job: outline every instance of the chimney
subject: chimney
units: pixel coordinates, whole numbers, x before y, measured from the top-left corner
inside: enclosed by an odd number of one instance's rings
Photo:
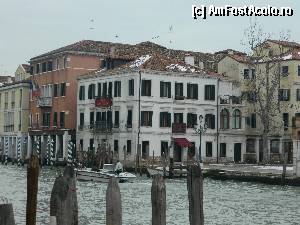
[[[110,52],[109,52],[111,57],[114,57],[115,53],[115,46],[111,46],[110,48]]]
[[[194,56],[185,56],[185,63],[189,65],[194,66],[195,61]]]
[[[199,61],[199,67],[200,69],[204,69],[204,63],[201,61]]]

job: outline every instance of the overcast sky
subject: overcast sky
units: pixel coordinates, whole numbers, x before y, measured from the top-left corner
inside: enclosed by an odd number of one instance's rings
[[[195,21],[192,17],[192,5],[210,5],[223,6],[227,4],[235,6],[241,6],[251,4],[258,6],[270,5],[275,6],[291,6],[294,10],[294,17],[263,17],[259,18],[266,31],[274,34],[274,38],[278,37],[279,30],[291,30],[291,39],[300,43],[300,31],[299,27],[300,15],[300,0],[192,0],[0,0],[0,75],[13,74],[19,64],[25,63],[31,58],[37,55],[80,40],[87,39],[127,43],[137,43],[143,41],[152,41],[176,49],[192,50],[206,52],[213,52],[228,48],[243,50],[241,43],[244,31],[249,25],[249,17],[210,17],[205,20],[199,19]],[[169,34],[169,28],[172,24],[173,30]]]

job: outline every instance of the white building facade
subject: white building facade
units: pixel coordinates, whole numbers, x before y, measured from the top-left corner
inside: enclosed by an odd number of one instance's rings
[[[78,78],[77,130],[76,141],[81,151],[88,151],[93,148],[97,149],[98,144],[105,142],[119,159],[123,160],[125,155],[127,160],[134,162],[139,146],[142,160],[153,156],[160,157],[165,153],[173,156],[174,162],[185,162],[190,157],[196,157],[199,150],[200,136],[193,128],[199,126],[199,116],[202,115],[207,126],[207,131],[201,136],[201,159],[205,162],[222,162],[243,161],[243,156],[245,152],[244,120],[242,119],[243,109],[241,102],[232,100],[234,96],[239,97],[239,89],[235,88],[233,83],[220,76],[207,74],[143,70],[122,70],[118,71],[104,71],[97,74],[83,76]],[[98,107],[94,105],[105,105],[105,97],[112,98],[112,103],[110,107]]]

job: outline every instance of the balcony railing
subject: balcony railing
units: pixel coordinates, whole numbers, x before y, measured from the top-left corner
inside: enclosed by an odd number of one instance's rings
[[[184,96],[176,95],[175,96],[175,100],[184,100],[186,98]]]
[[[14,131],[14,125],[12,124],[10,125],[4,125],[4,132],[10,132]]]
[[[110,133],[112,132],[113,124],[111,122],[103,121],[97,121],[93,124],[91,124],[89,125],[90,129],[91,130],[95,133]]]
[[[172,133],[186,133],[186,123],[173,123],[172,126]]]
[[[39,96],[38,101],[37,103],[39,107],[52,107],[52,97],[40,97]]]

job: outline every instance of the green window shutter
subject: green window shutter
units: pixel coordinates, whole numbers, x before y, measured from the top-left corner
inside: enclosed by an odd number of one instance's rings
[[[171,82],[168,82],[168,86],[167,84],[168,88],[168,98],[171,98]]]
[[[163,83],[164,82],[160,81],[160,97],[164,97],[163,94]]]

